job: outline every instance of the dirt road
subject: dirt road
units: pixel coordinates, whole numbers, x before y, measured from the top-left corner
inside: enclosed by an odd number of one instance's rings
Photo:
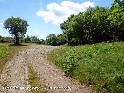
[[[48,93],[91,93],[90,89],[85,87],[85,86],[80,85],[78,82],[65,76],[65,74],[51,62],[48,62],[47,58],[47,54],[54,49],[58,47],[46,46],[41,45],[37,45],[35,46],[30,48],[25,50],[26,51],[22,51],[7,63],[3,71],[3,73],[1,77],[0,89],[0,93],[31,93],[31,91],[27,89],[10,89],[6,90],[2,88],[8,86],[15,87],[13,86],[20,87],[30,87],[30,85],[28,82],[28,65],[29,63],[33,65],[32,66],[34,70],[37,74],[40,79],[39,83],[42,85],[45,85],[47,90],[48,90]]]

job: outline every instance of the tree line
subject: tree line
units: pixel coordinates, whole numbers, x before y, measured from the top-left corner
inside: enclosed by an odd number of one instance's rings
[[[115,41],[119,40],[120,41],[124,41],[124,0],[115,0],[111,7],[112,8],[108,8],[96,6],[95,8],[88,8],[85,12],[81,12],[77,15],[72,15],[65,21],[61,24],[60,25],[61,30],[62,28],[63,34],[66,38],[66,40],[69,45],[84,44],[88,44],[101,42],[106,41]]]
[[[19,41],[17,42],[22,43],[34,43],[41,44],[45,44],[45,40],[41,39],[40,39],[36,36],[30,36],[26,35],[28,36],[19,37]],[[15,37],[6,37],[0,36],[0,43],[16,43],[16,41]]]
[[[102,42],[105,41],[124,41],[124,0],[114,0],[114,2],[111,6],[110,8],[102,7],[97,6],[93,8],[91,7],[90,6],[87,10],[76,15],[72,14],[67,20],[60,24],[60,28],[62,29],[62,34],[57,35],[53,34],[49,34],[46,38],[46,40],[41,39],[41,40],[39,39],[35,36],[31,37],[27,36],[25,39],[25,42],[29,43],[29,42],[52,45],[62,45],[68,43],[66,44],[70,45],[89,44]],[[12,17],[5,20],[4,24],[4,28],[9,30],[10,34],[12,34],[13,35],[15,40],[15,44],[19,44],[20,38],[23,42],[23,38],[27,31],[27,27],[29,26],[26,20],[20,19],[22,18],[16,18]]]
[[[74,45],[89,44],[97,43],[107,41],[113,42],[116,41],[124,41],[124,0],[115,0],[113,4],[112,4],[110,8],[102,7],[97,6],[93,8],[91,7],[89,7],[86,11],[82,12],[81,12],[77,15],[72,14],[67,20],[60,24],[60,28],[62,29],[61,39],[57,39],[58,37],[53,34],[48,35],[47,39],[46,40],[48,39],[49,43],[47,44],[54,45],[61,45],[61,43],[58,44],[57,42],[61,42],[61,40],[65,40],[64,41],[62,44]]]
[[[66,43],[65,37],[61,34],[56,36],[55,34],[49,34],[46,38],[46,40],[42,39],[40,39],[36,36],[28,36],[28,34],[25,38],[25,35],[27,31],[27,27],[29,26],[26,20],[24,20],[18,17],[17,18],[11,17],[7,19],[6,19],[4,23],[4,28],[7,29],[12,36],[13,37],[4,37],[0,36],[0,42],[3,43],[10,43],[14,42],[17,46],[18,45],[21,43],[34,43],[41,44],[54,45],[52,46],[58,45],[62,45]]]

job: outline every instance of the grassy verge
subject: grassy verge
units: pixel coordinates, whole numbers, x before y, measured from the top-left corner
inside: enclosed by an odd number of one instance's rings
[[[32,88],[33,87],[37,87],[41,89],[36,90],[32,90],[32,93],[47,93],[47,91],[43,89],[44,87],[40,85],[39,81],[40,79],[34,71],[31,65],[31,64],[28,65],[29,71],[29,77],[28,75],[29,80],[28,80]]]
[[[23,49],[27,48],[32,45],[30,44],[26,44],[21,46],[17,46],[11,45],[7,43],[0,43],[0,75],[7,61],[11,59],[14,55],[19,54],[17,53]]]
[[[75,47],[67,46],[63,46],[60,48],[55,50],[49,55],[49,59],[53,61],[56,65],[63,69],[63,70],[66,74],[67,75],[78,80],[82,83],[84,83],[88,85],[92,85],[92,88],[97,91],[101,91],[107,93],[124,93],[124,43],[122,42],[115,42],[114,45],[111,43],[105,43],[89,45],[79,46],[73,46]]]

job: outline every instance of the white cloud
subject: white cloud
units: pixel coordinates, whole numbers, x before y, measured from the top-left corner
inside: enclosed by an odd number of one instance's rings
[[[37,12],[37,15],[43,17],[45,22],[49,23],[58,24],[62,23],[63,21],[67,20],[67,19],[71,14],[75,14],[75,15],[79,13],[80,12],[84,11],[89,7],[94,7],[94,3],[89,1],[81,3],[81,4],[68,1],[62,1],[60,5],[56,3],[52,3],[47,5],[47,11],[43,11],[41,10]]]
[[[82,6],[86,8],[90,6],[90,7],[94,7],[94,3],[93,3],[89,1],[87,2],[85,2],[81,4]]]
[[[1,23],[0,21],[0,25],[3,25],[2,21]]]

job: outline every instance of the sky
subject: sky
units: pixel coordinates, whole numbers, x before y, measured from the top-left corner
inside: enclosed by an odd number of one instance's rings
[[[6,19],[13,16],[14,17],[19,17],[23,19],[28,21],[29,26],[26,35],[32,36],[34,35],[41,39],[45,39],[47,35],[52,34],[61,34],[62,32],[60,28],[60,24],[66,20],[71,14],[75,14],[75,15],[79,13],[80,12],[84,11],[89,7],[101,6],[106,7],[110,7],[114,0],[0,0],[0,35],[5,36],[11,36],[7,30],[5,29],[4,28],[3,24]]]

